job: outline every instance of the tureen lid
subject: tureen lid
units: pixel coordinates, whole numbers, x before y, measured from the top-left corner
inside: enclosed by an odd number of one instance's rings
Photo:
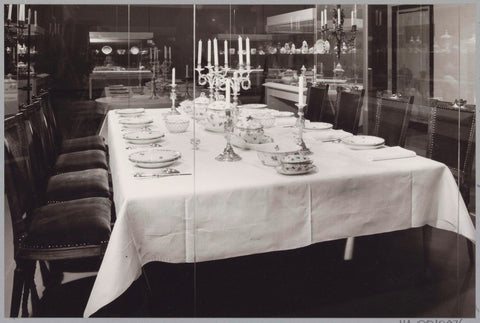
[[[204,92],[202,92],[199,97],[198,97],[194,100],[197,104],[198,103],[208,104],[210,100],[206,96]]]
[[[252,119],[251,117],[247,117],[246,119],[241,120],[236,123],[236,128],[243,129],[251,130],[255,130],[262,129],[263,127],[261,123]]]
[[[208,105],[208,109],[220,110],[224,110],[226,107],[226,102],[224,101],[214,101]]]

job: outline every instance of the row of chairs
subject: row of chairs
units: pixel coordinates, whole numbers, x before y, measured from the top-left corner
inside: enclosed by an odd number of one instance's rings
[[[58,283],[58,275],[65,269],[65,265],[73,260],[101,259],[106,248],[110,235],[114,213],[108,169],[107,150],[102,137],[94,136],[72,139],[63,139],[58,129],[48,92],[43,92],[31,104],[21,107],[19,113],[5,119],[4,147],[5,151],[5,188],[13,226],[15,267],[10,313],[10,317],[18,317],[21,305],[23,317],[29,316],[28,309],[28,301],[31,292],[32,311],[35,315],[38,303],[38,295],[33,279],[38,261],[44,286],[48,288],[52,282]]]
[[[443,163],[448,166],[457,182],[461,195],[467,206],[470,201],[471,174],[475,152],[475,125],[476,121],[474,105],[466,105],[461,108],[450,102],[431,99],[427,108],[430,109],[428,124],[428,130],[426,148],[426,157]],[[372,134],[384,138],[387,145],[405,147],[407,133],[414,97],[399,97],[379,92],[374,104],[375,110],[375,126]],[[334,109],[334,128],[348,131],[354,134],[358,133],[361,109],[364,91],[353,90],[347,91],[338,86],[336,105]],[[327,121],[329,103],[328,96],[328,85],[309,88],[307,96],[307,107],[306,118],[312,121]],[[432,233],[431,228],[426,226],[424,230],[424,242],[426,246],[430,243]],[[472,264],[474,251],[473,244],[467,240],[468,253]],[[428,251],[426,251],[426,258],[429,258]]]
[[[307,94],[307,108],[305,114],[306,119],[315,122],[321,121],[326,122],[333,122],[333,129],[341,129],[356,135],[359,133],[359,126],[365,91],[365,89],[337,87],[337,94],[335,103],[332,105],[328,97],[329,85],[324,84],[316,87],[309,87]],[[384,96],[379,96],[376,101],[375,124],[372,135],[384,138],[387,145],[392,146],[404,146],[405,144],[408,125],[412,106],[414,101],[414,97],[404,98],[395,98]]]

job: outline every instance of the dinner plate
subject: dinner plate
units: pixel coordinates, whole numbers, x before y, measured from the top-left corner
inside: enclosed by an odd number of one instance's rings
[[[145,109],[143,108],[130,108],[126,109],[119,109],[115,110],[115,113],[126,116],[137,115],[141,114],[145,112]]]
[[[346,144],[347,147],[352,150],[370,150],[382,148],[387,147],[384,145],[366,146],[354,146]]]
[[[136,144],[146,144],[156,142],[163,138],[165,136],[164,132],[158,131],[137,131],[133,132],[127,133],[123,135],[123,138],[127,140],[128,142]]]
[[[152,123],[153,123],[153,119],[152,118],[144,117],[128,117],[130,118],[125,118],[120,120],[119,122],[126,127],[134,128],[143,127]]]
[[[144,168],[159,168],[168,166],[172,164],[177,161],[181,157],[181,153],[177,151],[164,149],[151,149],[135,152],[129,155],[128,158],[131,162],[135,163],[136,166]]]
[[[304,129],[307,130],[327,130],[332,128],[333,126],[332,124],[323,122],[308,122],[310,123],[305,123]]]
[[[294,113],[290,111],[277,111],[272,114],[276,117],[290,117],[294,116]]]
[[[353,136],[345,138],[342,139],[342,142],[347,145],[351,146],[362,147],[371,147],[383,145],[386,141],[382,138],[374,136],[362,135],[356,135],[358,136]]]
[[[311,165],[311,167],[307,169],[300,171],[287,171],[283,169],[281,165],[280,166],[276,166],[275,168],[278,173],[285,175],[297,175],[306,174],[316,170],[316,166],[315,165]]]
[[[253,103],[255,104],[248,104],[240,105],[237,107],[244,109],[242,108],[251,109],[262,109],[267,107],[267,105],[265,104],[259,104]]]

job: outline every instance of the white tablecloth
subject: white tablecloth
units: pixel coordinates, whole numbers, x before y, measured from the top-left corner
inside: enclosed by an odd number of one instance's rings
[[[107,249],[84,314],[86,318],[122,294],[141,273],[141,267],[152,260],[174,263],[189,263],[303,247],[318,242],[419,227],[428,224],[434,227],[459,233],[474,241],[475,231],[452,174],[445,165],[422,157],[405,158],[393,160],[371,161],[363,156],[365,152],[348,150],[343,144],[333,143],[309,142],[318,171],[307,175],[289,176],[278,174],[273,168],[262,165],[255,152],[236,149],[243,159],[238,162],[217,162],[213,158],[224,149],[225,143],[224,135],[206,131],[200,126],[191,124],[188,133],[166,135],[163,147],[179,150],[183,159],[175,167],[183,171],[193,171],[195,175],[150,179],[134,179],[132,174],[142,170],[132,165],[126,157],[133,151],[124,149],[128,144],[121,137],[121,127],[118,122],[119,117],[112,110],[109,114],[109,146],[117,219]],[[287,136],[291,137],[291,128],[276,127],[265,131],[279,141]],[[164,129],[160,110],[147,110],[147,114],[154,117],[156,127]],[[201,141],[199,150],[192,151],[190,141],[194,132]]]

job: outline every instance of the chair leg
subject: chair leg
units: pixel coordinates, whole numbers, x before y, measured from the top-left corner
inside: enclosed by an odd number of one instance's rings
[[[25,279],[24,275],[24,271],[22,267],[20,267],[17,262],[17,264],[14,273],[14,279],[13,284],[11,304],[10,311],[10,317],[18,317],[20,308],[20,305],[22,297],[22,292]]]
[[[474,249],[475,251],[473,243],[470,240],[466,239],[467,246],[469,259],[470,261],[470,265],[471,265],[475,264],[474,253],[475,255]]]
[[[35,279],[36,263],[35,261],[32,265],[32,277],[30,287],[31,296],[32,304],[32,317],[33,317],[37,314],[37,310],[39,301],[39,298],[38,293],[36,288]]]
[[[30,279],[28,270],[26,271],[25,272],[25,279],[23,291],[22,306],[22,317],[29,317],[28,307],[28,303],[30,288]]]

